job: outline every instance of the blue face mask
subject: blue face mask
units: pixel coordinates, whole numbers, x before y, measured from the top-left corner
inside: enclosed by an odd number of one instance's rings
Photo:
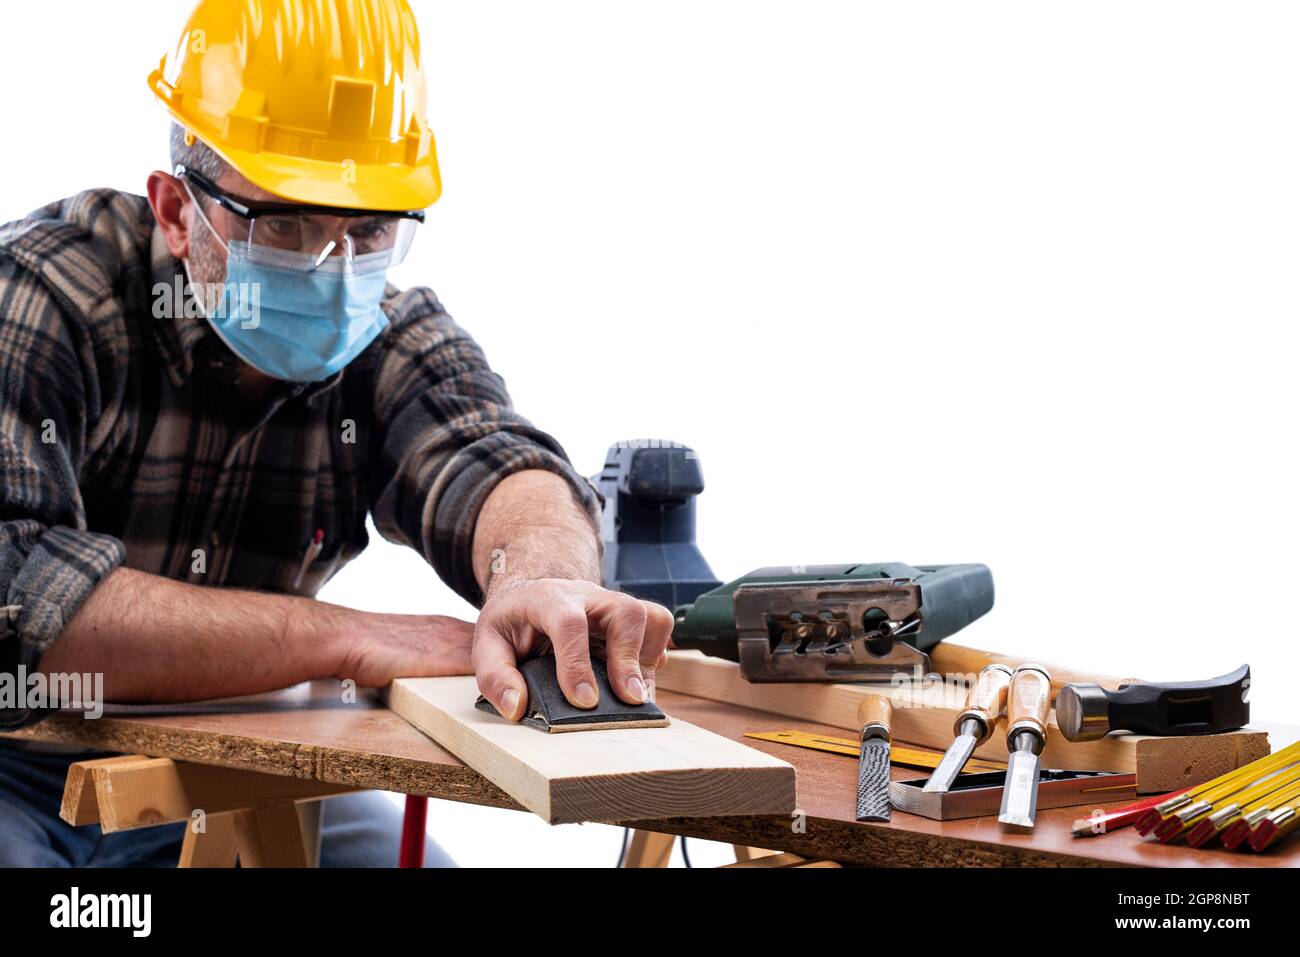
[[[386,267],[391,254],[383,252],[357,257],[331,256],[315,266],[316,256],[223,239],[213,230],[227,250],[227,273],[221,298],[205,311],[207,320],[225,343],[239,358],[268,376],[303,383],[322,381],[352,362],[389,324],[379,305],[386,285]],[[212,228],[196,202],[201,218]]]

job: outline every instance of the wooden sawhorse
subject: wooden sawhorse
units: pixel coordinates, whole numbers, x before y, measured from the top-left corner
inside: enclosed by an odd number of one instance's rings
[[[107,833],[184,821],[188,823],[179,860],[179,867],[233,867],[237,858],[242,867],[313,867],[319,865],[321,800],[357,789],[317,781],[139,755],[127,755],[72,763],[69,769],[59,816],[74,827],[96,823]]]

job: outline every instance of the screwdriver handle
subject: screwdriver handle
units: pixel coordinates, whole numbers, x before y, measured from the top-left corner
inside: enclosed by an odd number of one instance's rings
[[[858,720],[862,728],[862,738],[874,737],[890,740],[893,704],[889,698],[881,695],[869,694],[859,704],[857,711]]]
[[[1039,751],[1046,738],[1046,723],[1052,696],[1050,675],[1042,666],[1035,664],[1022,664],[1016,669],[1011,678],[1008,694],[1007,711],[1008,730],[1007,741],[1009,750],[1015,750],[1015,738],[1022,732],[1027,730],[1033,732],[1039,743]]]
[[[977,745],[987,739],[997,721],[1005,713],[1009,686],[1013,672],[1009,666],[998,662],[987,666],[981,671],[974,686],[971,690],[964,710],[958,714],[954,723],[954,736],[960,736],[965,721],[974,720],[979,724]]]

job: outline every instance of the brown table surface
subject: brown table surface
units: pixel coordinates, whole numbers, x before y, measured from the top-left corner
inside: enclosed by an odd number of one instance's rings
[[[1102,836],[1078,839],[1070,836],[1070,824],[1092,808],[1069,808],[1040,810],[1036,828],[1027,834],[1005,832],[993,817],[937,822],[896,811],[890,824],[866,824],[853,821],[856,759],[742,737],[746,731],[790,729],[845,738],[843,730],[662,691],[657,702],[670,714],[779,757],[796,768],[798,808],[807,816],[800,830],[785,816],[684,818],[637,823],[637,827],[844,861],[882,866],[1300,866],[1300,839],[1290,839],[1265,854],[1190,849],[1185,845],[1162,845],[1141,838],[1130,828]],[[354,703],[345,703],[338,682],[318,681],[271,694],[193,704],[158,706],[109,706],[98,721],[62,713],[8,737],[72,743],[113,751],[137,753],[519,810],[511,798],[366,693]],[[922,770],[894,769],[895,777],[924,776]],[[1272,740],[1274,749],[1291,741],[1287,740]]]

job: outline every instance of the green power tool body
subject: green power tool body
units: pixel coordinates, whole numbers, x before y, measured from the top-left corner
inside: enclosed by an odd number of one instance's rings
[[[897,674],[930,671],[926,650],[987,612],[993,602],[992,575],[986,566],[975,564],[916,567],[899,563],[763,568],[699,596],[693,603],[675,608],[674,645],[738,662],[745,677],[754,682],[861,681],[888,679]]]
[[[831,682],[880,681],[930,670],[926,650],[991,610],[994,597],[992,575],[987,566],[976,564],[913,566],[900,563],[765,567],[726,584],[717,582],[694,542],[694,498],[704,489],[698,458],[691,450],[673,443],[622,443],[610,449],[603,472],[594,480],[606,501],[602,518],[605,584],[674,609],[673,645],[738,662],[745,677],[753,682]]]

